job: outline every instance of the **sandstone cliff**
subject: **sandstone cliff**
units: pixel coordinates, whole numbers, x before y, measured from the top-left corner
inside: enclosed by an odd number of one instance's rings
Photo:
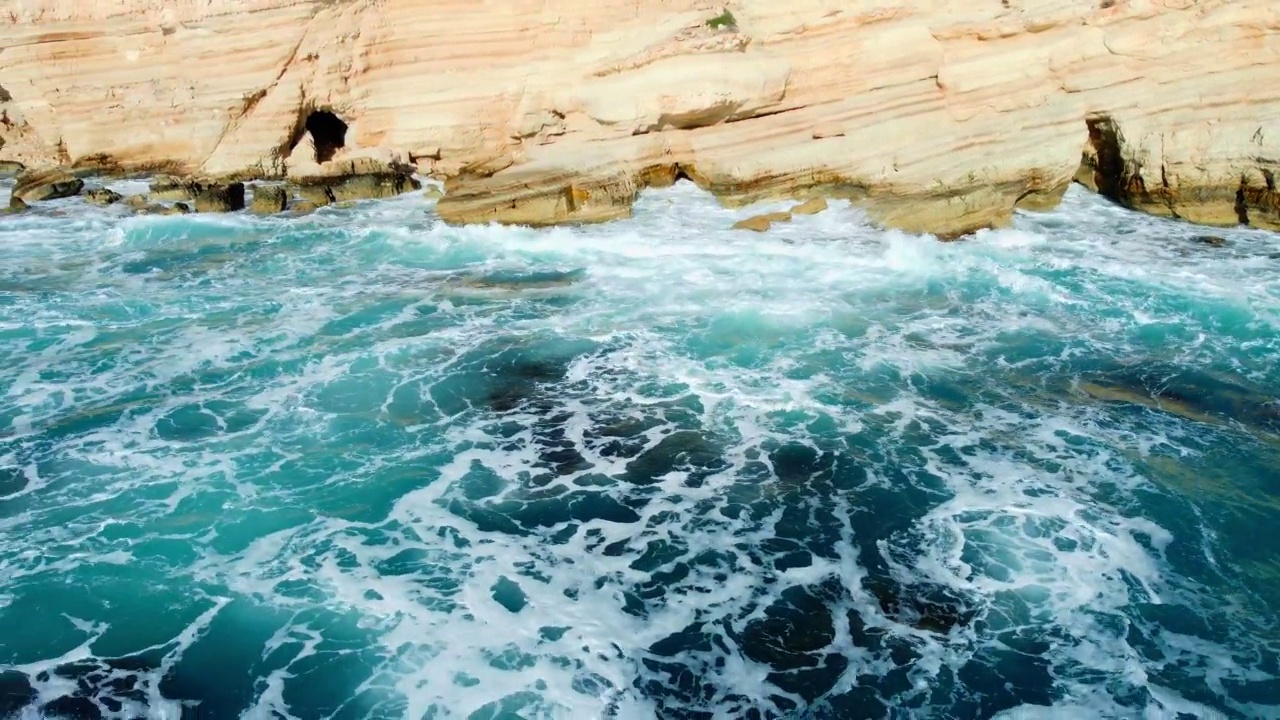
[[[688,177],[731,203],[781,195],[851,197],[888,226],[949,234],[1006,221],[1015,205],[1051,205],[1074,177],[1131,206],[1204,223],[1280,227],[1274,176],[1280,164],[1280,3],[1268,0],[662,0],[8,0],[0,12],[0,162],[246,177],[322,174],[335,163],[369,157],[412,163],[422,172],[449,180],[438,210],[447,220],[543,223],[624,217],[638,188]]]

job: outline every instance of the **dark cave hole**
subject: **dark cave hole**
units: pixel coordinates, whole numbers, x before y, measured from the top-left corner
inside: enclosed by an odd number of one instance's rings
[[[312,139],[317,163],[323,163],[332,159],[337,150],[345,146],[345,137],[349,126],[332,112],[324,110],[318,110],[310,113],[305,122],[305,129]]]

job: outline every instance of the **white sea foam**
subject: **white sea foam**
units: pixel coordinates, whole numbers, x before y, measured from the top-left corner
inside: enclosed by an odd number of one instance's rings
[[[1051,710],[1024,703],[1000,717],[1122,717],[1205,711],[1209,706],[1151,678],[1155,661],[1124,632],[1136,605],[1202,603],[1198,583],[1176,575],[1169,553],[1179,531],[1211,536],[1203,517],[1176,531],[1134,511],[1141,494],[1163,492],[1138,462],[1167,451],[1199,454],[1203,427],[1174,414],[1135,417],[1070,387],[1094,359],[1221,367],[1250,383],[1274,380],[1280,312],[1280,263],[1265,250],[1275,236],[1231,229],[1226,249],[1195,245],[1191,227],[1124,214],[1073,191],[1062,209],[957,243],[875,229],[845,204],[758,235],[728,228],[757,209],[726,210],[686,184],[643,195],[632,220],[585,228],[445,227],[419,195],[301,218],[126,218],[64,202],[0,225],[5,305],[0,307],[0,360],[16,370],[0,384],[0,459],[24,466],[24,486],[0,500],[26,504],[0,514],[0,539],[1,611],[54,574],[90,573],[123,561],[176,585],[216,589],[219,600],[181,628],[146,684],[150,713],[177,713],[158,680],[205,637],[229,597],[281,616],[260,655],[281,658],[257,679],[243,717],[317,715],[295,706],[317,658],[365,652],[349,701],[355,715],[471,717],[505,698],[528,717],[651,717],[700,707],[722,718],[808,706],[830,715],[829,701],[899,671],[894,652],[913,656],[896,696],[876,686],[875,702],[924,705],[943,678],[1009,649],[1010,636],[1040,644]],[[831,637],[805,652],[845,663],[816,700],[778,686],[753,637],[788,591],[822,589]],[[1219,704],[1248,715],[1259,707],[1231,699],[1222,682],[1266,680],[1231,658],[1261,646],[1166,632],[1150,639],[1163,653],[1195,660]],[[21,666],[30,675],[90,656],[108,621],[97,619],[74,651]],[[667,657],[653,648],[697,626],[706,639]],[[705,688],[691,695],[659,663],[678,663]],[[34,689],[47,700],[76,690],[53,674]],[[959,688],[936,711],[981,705]],[[856,632],[892,638],[898,650],[854,642]],[[782,544],[808,557],[781,570]],[[1171,333],[1155,357],[1143,332]]]

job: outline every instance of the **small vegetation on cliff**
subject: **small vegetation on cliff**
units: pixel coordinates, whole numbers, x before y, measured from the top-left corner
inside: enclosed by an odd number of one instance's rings
[[[737,27],[737,21],[733,14],[726,8],[721,14],[707,21],[707,26],[712,29],[726,29],[735,30]]]

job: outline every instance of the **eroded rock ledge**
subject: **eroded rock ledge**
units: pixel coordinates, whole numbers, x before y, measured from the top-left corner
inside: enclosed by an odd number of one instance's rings
[[[237,179],[338,177],[344,164],[414,169],[448,183],[438,211],[447,221],[547,224],[625,217],[638,190],[686,176],[731,204],[781,197],[850,197],[886,226],[951,235],[1006,222],[1016,206],[1051,207],[1074,178],[1131,207],[1209,224],[1280,228],[1280,202],[1274,179],[1280,164],[1280,4],[1265,0],[739,0],[510,0],[496,13],[462,0],[175,0],[171,2],[26,0],[0,13],[0,164]]]

